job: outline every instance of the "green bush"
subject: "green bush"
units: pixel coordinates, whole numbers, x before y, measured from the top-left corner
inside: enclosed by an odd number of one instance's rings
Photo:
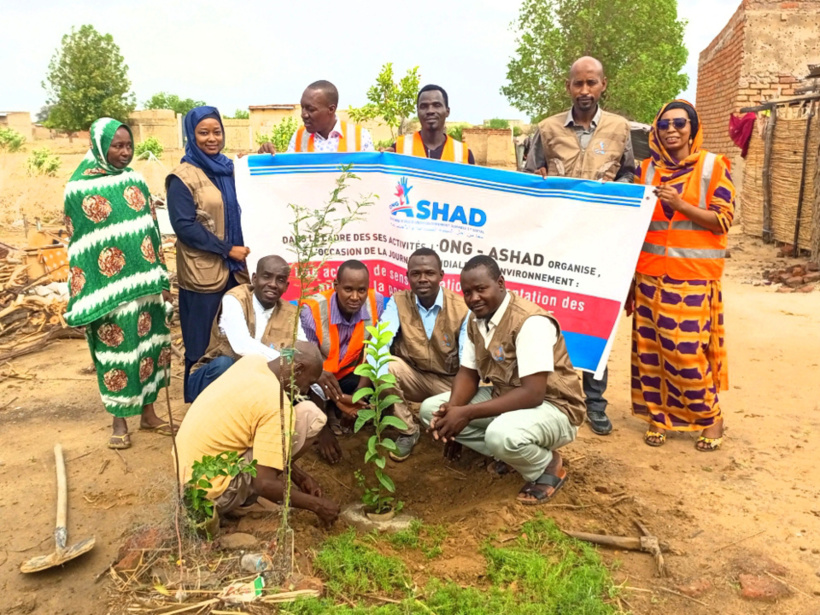
[[[232,116],[225,118],[228,119],[249,119],[249,111],[247,110],[237,109]]]
[[[155,158],[160,158],[164,150],[163,146],[157,138],[152,136],[137,144],[134,150],[134,154],[136,158],[140,158],[149,151]]]
[[[33,150],[27,160],[27,169],[29,175],[42,175],[55,176],[61,165],[61,161],[59,157],[53,154],[49,148],[44,147]]]
[[[513,137],[517,137],[521,135],[523,132],[520,126],[517,125],[513,127]]]
[[[16,152],[21,149],[25,141],[25,137],[14,129],[4,127],[0,127],[0,150],[6,150],[10,152]]]
[[[485,127],[492,129],[510,129],[509,121],[504,119],[497,118],[493,118],[485,122]]]
[[[462,125],[456,125],[447,128],[447,134],[452,138],[458,141],[463,141],[463,134],[462,134],[464,126]]]
[[[273,127],[270,133],[264,133],[256,135],[256,141],[258,144],[269,143],[273,144],[277,152],[286,152],[291,138],[298,128],[299,124],[294,117],[287,117]]]

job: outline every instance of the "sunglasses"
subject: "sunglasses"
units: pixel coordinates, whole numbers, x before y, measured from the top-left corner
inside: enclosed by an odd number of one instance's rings
[[[670,125],[679,131],[685,128],[686,124],[691,121],[686,118],[676,118],[672,119],[662,119],[658,120],[657,125],[658,129],[662,131],[667,131],[670,129]]]

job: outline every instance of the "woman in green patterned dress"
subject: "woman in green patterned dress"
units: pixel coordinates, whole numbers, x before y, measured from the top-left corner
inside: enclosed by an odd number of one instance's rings
[[[70,272],[69,278],[70,298],[64,319],[72,326],[84,326],[97,373],[102,402],[113,418],[113,432],[108,441],[108,448],[123,449],[131,447],[126,417],[140,415],[140,429],[171,436],[171,426],[156,415],[153,405],[160,389],[168,385],[166,374],[170,364],[170,333],[167,321],[170,310],[169,278],[165,267],[158,227],[150,202],[150,193],[143,177],[128,166],[133,156],[133,136],[127,126],[111,118],[101,118],[91,125],[91,148],[67,184],[64,203],[65,222],[71,237],[68,249]]]

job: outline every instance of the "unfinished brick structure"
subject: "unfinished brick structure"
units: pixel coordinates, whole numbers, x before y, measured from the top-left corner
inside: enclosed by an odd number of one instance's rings
[[[801,80],[807,73],[807,64],[820,62],[820,0],[791,2],[764,0],[743,0],[733,16],[721,32],[700,55],[699,61],[696,103],[704,131],[704,148],[729,155],[733,162],[739,158],[739,150],[730,139],[728,132],[729,114],[743,107],[756,105],[765,100],[771,100],[793,95]]]

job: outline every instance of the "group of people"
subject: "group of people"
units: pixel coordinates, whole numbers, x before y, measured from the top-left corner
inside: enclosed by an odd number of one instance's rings
[[[352,259],[339,266],[332,289],[313,295],[300,309],[284,300],[291,268],[280,255],[263,256],[249,278],[231,159],[223,155],[224,129],[217,109],[199,106],[184,117],[185,157],[166,179],[169,214],[176,234],[180,321],[185,348],[184,395],[191,404],[177,435],[181,479],[188,479],[193,460],[231,450],[257,460],[258,474],[221,481],[209,494],[222,514],[250,504],[259,496],[281,502],[289,447],[295,461],[315,438],[320,455],[330,464],[341,460],[339,440],[366,401],[353,402],[356,391],[371,384],[354,370],[364,360],[368,326],[383,322],[389,332],[397,401],[391,412],[404,423],[391,456],[398,463],[410,457],[425,427],[451,460],[466,446],[487,457],[489,470],[499,474],[517,471],[525,481],[516,499],[526,506],[550,501],[568,477],[557,449],[573,441],[586,415],[592,432],[604,436],[612,432],[605,396],[607,380],[574,371],[559,324],[551,313],[507,290],[496,261],[483,254],[470,259],[461,272],[462,297],[441,286],[443,274],[440,256],[426,247],[413,252],[406,265],[409,288],[387,299],[372,289],[366,264]],[[722,445],[723,419],[717,395],[728,387],[721,284],[727,234],[733,219],[734,191],[727,158],[702,150],[702,130],[695,107],[680,99],[667,104],[657,114],[650,136],[651,158],[635,165],[628,120],[598,106],[607,84],[601,62],[587,56],[573,63],[566,83],[573,107],[541,122],[533,135],[526,170],[544,177],[557,175],[591,180],[634,182],[653,187],[658,198],[624,309],[632,317],[632,413],[650,424],[643,441],[652,447],[664,445],[667,431],[701,431],[695,449],[706,453]],[[109,448],[130,447],[126,417],[140,415],[140,428],[172,436],[171,425],[157,417],[153,407],[159,389],[167,385],[171,353],[168,323],[168,284],[159,235],[144,180],[129,167],[134,140],[127,126],[104,117],[91,127],[92,147],[66,188],[65,220],[72,237],[69,248],[71,297],[65,319],[73,326],[85,326],[104,405],[114,418]],[[320,80],[308,86],[301,98],[303,124],[290,141],[288,152],[374,151],[373,140],[365,128],[337,119],[338,92],[330,82]],[[427,85],[417,94],[419,132],[399,137],[389,151],[459,163],[476,163],[468,147],[445,133],[450,101],[441,86]],[[317,481],[293,464],[294,504],[332,522],[339,505],[324,497]],[[281,413],[291,399],[294,416]],[[421,404],[416,417],[408,403]],[[288,375],[295,364],[295,387]],[[276,153],[268,143],[259,151]]]

